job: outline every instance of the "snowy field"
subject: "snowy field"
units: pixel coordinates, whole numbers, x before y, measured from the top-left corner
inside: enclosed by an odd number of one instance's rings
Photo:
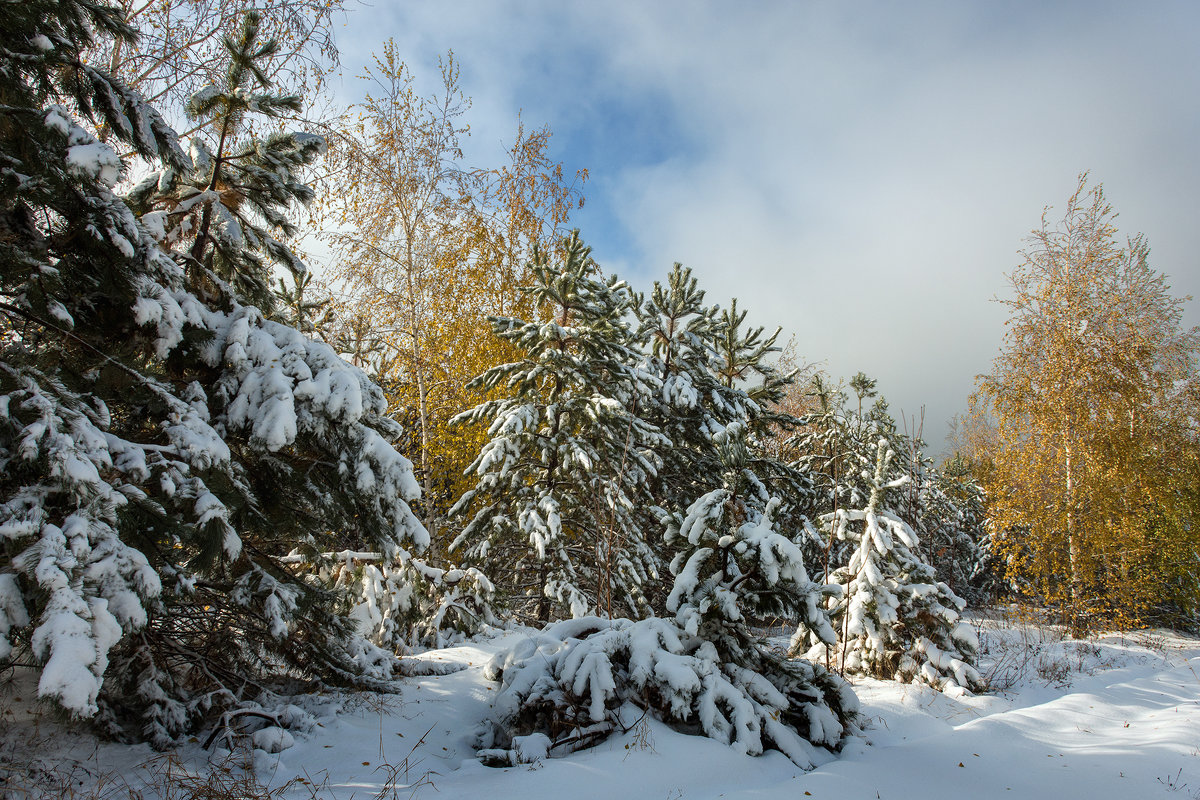
[[[171,755],[156,754],[148,748],[98,744],[25,702],[33,687],[9,680],[0,701],[0,783],[12,797],[143,798],[237,797],[316,798],[521,798],[651,798],[657,800],[712,798],[881,798],[885,800],[957,798],[1171,798],[1200,800],[1200,641],[1161,631],[1073,642],[1047,628],[983,621],[981,665],[997,689],[983,696],[944,695],[929,688],[869,680],[854,683],[869,723],[863,740],[850,742],[839,757],[806,774],[777,752],[751,759],[709,739],[678,733],[654,721],[628,714],[628,733],[615,735],[591,750],[500,770],[481,765],[471,747],[473,730],[487,717],[495,686],[483,677],[482,665],[516,635],[511,633],[409,659],[434,674],[403,680],[398,696],[305,696],[286,714],[298,721],[290,734],[272,726],[255,734],[261,748],[203,749],[200,739]],[[255,766],[249,775],[236,766],[250,759]]]

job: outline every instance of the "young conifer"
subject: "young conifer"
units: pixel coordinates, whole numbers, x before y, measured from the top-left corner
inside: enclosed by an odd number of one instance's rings
[[[480,481],[458,501],[452,511],[469,519],[452,546],[483,567],[523,617],[544,623],[557,616],[581,616],[594,612],[640,615],[646,607],[643,585],[659,576],[657,560],[645,537],[645,490],[660,465],[655,450],[668,442],[660,431],[640,417],[638,402],[655,379],[638,368],[628,316],[635,297],[623,281],[605,280],[576,232],[564,241],[563,264],[554,266],[540,252],[532,265],[535,283],[529,290],[536,305],[549,315],[545,323],[504,318],[493,320],[495,332],[521,350],[521,360],[494,367],[475,380],[483,389],[508,388],[509,397],[488,401],[461,416],[461,420],[488,424],[491,438],[471,467]]]
[[[767,495],[746,449],[744,426],[734,423],[715,437],[723,467],[720,487],[706,493],[670,521],[666,539],[677,555],[672,566],[675,578],[666,606],[672,616],[639,620],[586,618],[560,623],[498,655],[487,667],[487,674],[502,683],[496,698],[494,727],[484,735],[482,758],[492,763],[509,764],[529,758],[539,742],[541,754],[568,751],[596,742],[638,713],[653,713],[665,721],[695,729],[750,756],[778,749],[804,769],[823,762],[857,729],[857,700],[847,683],[815,662],[787,658],[771,649],[752,627],[753,620],[774,615],[798,618],[831,643],[835,637],[821,603],[822,589],[808,579],[799,546],[779,529],[775,516],[781,501]]]
[[[833,623],[839,642],[831,649],[820,631],[803,625],[792,642],[794,650],[810,643],[809,659],[829,659],[845,673],[888,679],[923,682],[940,689],[956,686],[971,690],[982,689],[982,678],[972,664],[978,644],[974,629],[959,618],[965,603],[937,578],[933,569],[921,557],[917,535],[904,520],[887,510],[887,493],[905,484],[907,475],[889,481],[889,469],[894,453],[883,438],[878,442],[875,471],[869,478],[870,496],[864,509],[839,509],[821,517],[823,530],[831,538],[849,543],[853,549],[849,564],[834,571],[830,581],[842,590],[830,601]]]

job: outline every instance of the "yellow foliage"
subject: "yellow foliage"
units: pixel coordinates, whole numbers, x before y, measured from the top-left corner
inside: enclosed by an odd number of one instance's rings
[[[466,388],[469,380],[492,366],[515,359],[512,346],[492,334],[490,316],[529,316],[533,311],[519,287],[528,282],[527,261],[534,247],[556,238],[580,195],[577,186],[587,175],[580,171],[567,186],[562,167],[548,158],[549,129],[528,132],[520,125],[506,165],[490,170],[462,168],[460,138],[468,132],[462,119],[470,105],[458,86],[458,70],[451,53],[441,64],[442,87],[434,97],[422,98],[415,92],[411,75],[390,41],[363,76],[373,88],[332,139],[327,161],[337,186],[325,210],[341,228],[328,237],[339,247],[340,265],[335,277],[351,295],[347,305],[368,324],[385,349],[380,377],[398,418],[415,437],[406,450],[422,480],[423,499],[416,507],[439,548],[445,512],[471,481],[463,474],[486,440],[486,430],[449,424],[454,416],[488,398],[478,390]]]
[[[1007,556],[1011,580],[1030,596],[1065,611],[1077,630],[1106,622],[1132,626],[1163,612],[1194,612],[1197,608],[1197,524],[1195,366],[1200,334],[1180,329],[1183,300],[1171,297],[1163,275],[1148,267],[1148,246],[1140,235],[1120,245],[1101,186],[1088,189],[1083,175],[1060,224],[1051,225],[1044,213],[1041,228],[1032,233],[1023,263],[1010,277],[1013,289],[1004,347],[973,401],[975,414],[991,411],[995,427],[975,426],[981,476],[987,493],[990,517]]]

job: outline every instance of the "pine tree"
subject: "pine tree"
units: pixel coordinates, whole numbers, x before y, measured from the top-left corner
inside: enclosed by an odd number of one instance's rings
[[[407,652],[413,649],[443,647],[477,633],[486,625],[499,624],[492,607],[495,589],[490,580],[477,569],[440,568],[430,565],[425,559],[408,556],[386,559],[379,553],[346,550],[312,559],[318,566],[318,578],[345,591],[351,604],[349,614],[375,645],[394,652]]]
[[[655,282],[649,297],[637,307],[639,322],[638,340],[646,351],[645,369],[661,381],[661,391],[643,400],[643,415],[661,429],[672,443],[665,451],[655,495],[661,499],[671,496],[694,497],[697,478],[716,461],[711,436],[738,416],[732,402],[721,401],[723,387],[715,379],[715,343],[721,328],[718,309],[704,305],[705,294],[689,270],[676,263],[664,283]]]
[[[960,457],[951,457],[935,472],[929,488],[927,527],[937,543],[933,549],[936,559],[932,565],[952,589],[971,605],[993,602],[1005,592],[1000,556],[993,546],[991,533],[986,524],[985,494],[971,473],[969,465]]]
[[[817,397],[817,408],[799,421],[800,429],[793,442],[800,455],[795,466],[799,469],[811,473],[822,487],[812,507],[814,516],[831,512],[839,508],[864,505],[869,495],[869,481],[874,464],[876,445],[881,437],[897,442],[899,437],[885,399],[878,394],[877,381],[860,372],[847,381],[854,398],[848,398],[841,384],[834,386],[823,375],[814,376],[810,390]]]
[[[822,602],[830,589],[809,580],[800,543],[809,537],[803,529],[786,536],[777,518],[783,501],[770,493],[756,471],[763,464],[750,456],[745,425],[734,423],[715,437],[720,454],[722,486],[698,498],[683,515],[676,515],[668,525],[667,542],[678,547],[670,568],[676,577],[666,607],[687,634],[713,644],[721,663],[733,665],[731,680],[743,669],[764,677],[789,700],[775,716],[810,742],[820,743],[823,726],[828,734],[852,719],[856,703],[842,707],[846,689],[814,661],[787,659],[776,654],[751,628],[751,619],[781,618],[798,621],[797,637],[806,634],[831,646],[837,639]],[[825,725],[805,723],[826,716]],[[778,747],[796,760],[787,747]],[[836,742],[829,738],[824,743],[830,747]]]
[[[637,401],[654,378],[638,370],[627,317],[635,298],[623,281],[603,280],[577,232],[565,241],[563,265],[552,266],[540,252],[532,265],[535,284],[529,289],[537,306],[547,309],[551,319],[543,323],[496,317],[494,331],[521,351],[521,360],[490,369],[475,381],[483,389],[507,388],[511,396],[486,402],[459,417],[464,422],[488,423],[491,438],[471,467],[480,481],[459,500],[452,512],[469,518],[451,549],[462,548],[469,560],[482,565],[519,614],[544,623],[559,615],[581,616],[597,610],[640,614],[646,607],[643,585],[658,578],[658,564],[645,538],[645,487],[657,472],[659,460],[654,450],[668,443],[662,433],[639,417]]]
[[[185,241],[190,288],[208,300],[219,296],[221,284],[268,313],[273,312],[277,300],[272,288],[271,268],[274,262],[286,268],[297,281],[307,274],[306,266],[275,232],[285,239],[296,232],[288,213],[295,203],[308,204],[315,192],[298,175],[326,150],[321,136],[297,132],[275,132],[263,139],[246,135],[248,117],[261,115],[271,121],[301,110],[301,97],[274,94],[263,68],[280,50],[276,41],[258,42],[259,15],[248,13],[238,38],[224,40],[229,66],[222,84],[209,86],[196,93],[186,106],[189,117],[203,126],[190,143],[192,170],[168,169],[151,173],[130,194],[129,200],[141,218],[170,247]]]
[[[805,626],[832,645],[835,634],[818,605],[818,586],[808,580],[801,552],[794,541],[777,533],[775,516],[782,502],[770,494],[757,475],[747,446],[745,426],[734,423],[715,437],[722,463],[721,487],[706,493],[668,523],[666,542],[679,548],[670,568],[677,577],[666,607],[689,633],[715,642],[722,655],[741,664],[745,659],[745,644],[755,639],[747,624],[746,614],[756,618],[800,618]]]
[[[264,230],[280,225],[286,203],[306,196],[296,172],[321,146],[303,135],[247,144],[244,161],[227,169],[228,150],[193,149],[194,161],[177,148],[177,137],[141,99],[79,56],[93,35],[127,37],[131,32],[106,8],[85,2],[33,0],[0,8],[6,52],[0,63],[0,186],[0,321],[0,592],[0,659],[31,656],[40,668],[38,695],[79,716],[98,715],[108,731],[165,744],[218,711],[262,697],[279,677],[358,681],[390,676],[393,659],[367,645],[337,612],[340,595],[302,581],[284,562],[291,550],[331,551],[343,529],[386,553],[424,545],[428,538],[407,505],[419,492],[409,463],[388,444],[400,434],[377,387],[328,347],[268,319],[238,292],[268,288],[267,257],[298,268],[300,262]],[[139,219],[113,190],[125,170],[113,147],[88,132],[102,125],[158,170],[156,183],[137,192],[133,207],[154,206]],[[232,75],[257,76],[254,61],[272,50],[255,44],[252,19],[239,42],[231,43]],[[241,91],[249,78],[232,80],[227,92],[205,96],[235,116],[243,97],[269,109],[293,106]],[[207,173],[206,190],[187,182]]]
[[[795,375],[781,373],[777,367],[775,357],[782,349],[775,344],[782,329],[778,328],[771,335],[764,336],[765,328],[745,326],[746,310],[738,312],[736,297],[728,310],[720,311],[720,333],[715,342],[716,358],[715,370],[718,381],[726,390],[725,395],[738,398],[733,404],[725,400],[726,413],[746,426],[750,443],[760,456],[758,460],[763,479],[778,493],[786,495],[794,506],[811,501],[813,487],[809,477],[777,459],[762,457],[762,448],[757,446],[758,440],[771,435],[774,429],[790,430],[799,424],[799,420],[784,411],[779,404]]]
[[[841,383],[835,386],[825,375],[817,374],[812,378],[809,389],[816,399],[815,409],[799,420],[799,429],[789,443],[797,455],[793,468],[809,476],[816,487],[811,500],[804,510],[813,519],[847,508],[860,507],[868,501],[870,479],[877,444],[881,436],[894,437],[894,425],[881,398],[864,409],[865,402],[878,397],[876,382],[861,372],[852,377],[848,384],[856,397],[852,406]],[[833,571],[849,562],[852,550],[850,544],[835,537],[822,537],[819,533],[804,544],[811,564],[820,565],[823,579],[828,580]]]
[[[909,478],[903,475],[889,480],[889,468],[895,454],[885,438],[878,441],[875,469],[869,481],[870,497],[864,509],[839,509],[820,518],[825,535],[850,543],[854,549],[849,564],[834,571],[830,580],[842,590],[831,602],[832,620],[838,632],[838,644],[830,651],[822,632],[803,625],[793,643],[793,650],[810,644],[809,658],[829,658],[845,673],[867,675],[878,678],[923,682],[940,689],[956,686],[971,690],[982,689],[982,678],[972,663],[978,640],[972,627],[959,619],[965,603],[937,578],[932,567],[922,560],[917,535],[903,519],[890,512],[886,503],[889,492],[903,486]]]
[[[227,65],[224,37],[237,34],[247,13],[256,12],[263,16],[263,34],[286,44],[279,58],[264,66],[275,79],[285,81],[296,93],[307,94],[322,87],[331,67],[338,66],[339,53],[334,38],[335,21],[345,9],[341,0],[160,0],[151,4],[134,0],[109,0],[121,19],[137,31],[136,41],[99,37],[85,52],[87,62],[101,66],[109,74],[144,97],[174,123],[183,118],[183,110],[192,95],[205,86],[219,80]]]
[[[93,28],[101,35],[128,38],[131,34],[110,11],[84,3],[29,2],[0,8],[0,26],[5,32],[4,57],[0,61],[0,181],[4,199],[0,209],[0,348],[0,487],[0,523],[5,545],[0,564],[4,588],[2,657],[28,646],[42,665],[38,694],[78,714],[94,714],[110,650],[121,636],[146,624],[147,608],[162,592],[161,580],[144,555],[122,537],[122,512],[139,504],[136,484],[125,491],[125,473],[146,474],[144,452],[122,441],[108,439],[110,408],[90,390],[107,367],[107,382],[123,382],[131,371],[116,359],[121,340],[107,341],[91,334],[100,324],[119,331],[136,297],[137,274],[169,273],[174,265],[144,243],[137,222],[112,191],[124,168],[114,150],[98,142],[80,123],[105,121],[143,157],[186,163],[168,127],[134,95],[82,62],[78,48],[91,40]],[[145,387],[176,420],[175,430],[184,433],[199,420],[189,407],[166,387],[152,382]],[[109,470],[118,472],[116,482],[103,477]]]
[[[281,306],[278,310],[276,316],[277,321],[294,328],[307,336],[328,341],[334,338],[333,328],[335,320],[335,314],[332,306],[333,300],[329,295],[314,300],[306,296],[311,286],[312,273],[305,273],[295,277],[290,288],[283,279],[279,279],[276,294]]]
[[[848,684],[819,665],[804,659],[787,659],[754,633],[751,620],[772,615],[803,619],[805,626],[832,643],[836,637],[821,605],[822,589],[808,579],[799,547],[779,530],[775,516],[780,499],[768,496],[752,468],[742,424],[734,423],[715,436],[723,467],[722,486],[702,496],[669,522],[667,540],[676,549],[674,585],[666,604],[672,616],[639,620],[586,618],[560,623],[496,656],[485,673],[503,683],[497,695],[495,726],[484,736],[482,759],[504,765],[521,761],[540,743],[542,752],[587,746],[615,729],[627,704],[687,727],[753,756],[775,748],[806,770],[827,759],[857,728],[857,700]]]
[[[790,525],[803,530],[802,510],[811,502],[812,483],[804,473],[768,455],[759,445],[760,436],[772,426],[790,427],[799,421],[775,408],[791,375],[780,374],[768,360],[779,350],[774,343],[779,333],[764,338],[764,328],[745,328],[746,311],[738,311],[735,299],[729,311],[704,305],[704,294],[689,270],[676,263],[664,284],[656,281],[649,297],[638,308],[639,338],[646,351],[644,367],[661,381],[661,389],[643,399],[644,416],[667,435],[671,444],[660,451],[664,466],[651,487],[658,506],[672,513],[682,513],[699,496],[715,488],[713,479],[724,471],[717,439],[732,424],[751,431],[745,441],[755,454],[756,469],[770,491],[785,500],[778,512]]]
[[[889,446],[894,453],[887,479],[901,478],[906,481],[900,488],[890,493],[888,500],[890,510],[910,525],[921,543],[921,557],[949,587],[961,596],[974,595],[972,582],[981,583],[986,579],[977,571],[984,569],[989,555],[983,551],[981,543],[985,537],[982,493],[977,484],[961,473],[953,479],[934,466],[924,450],[926,444],[920,437],[921,425],[914,420],[913,433],[896,431],[894,425],[887,429]]]
[[[719,309],[704,305],[705,294],[689,270],[676,263],[664,283],[656,281],[648,297],[636,307],[639,324],[637,339],[643,354],[643,368],[661,382],[639,400],[640,415],[664,433],[670,443],[659,448],[660,468],[648,487],[657,507],[675,512],[683,512],[695,498],[711,488],[712,476],[720,473],[719,457],[713,436],[742,416],[744,396],[740,391],[729,390],[717,379],[715,343],[721,332]],[[650,600],[657,613],[663,612],[669,586],[661,583],[650,592]],[[659,537],[652,537],[651,543],[665,564],[672,556]]]

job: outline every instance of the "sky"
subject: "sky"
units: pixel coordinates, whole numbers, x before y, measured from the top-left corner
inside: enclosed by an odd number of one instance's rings
[[[521,115],[528,126],[548,124],[554,133],[551,155],[570,171],[587,168],[586,205],[571,218],[603,267],[644,291],[677,261],[692,269],[713,303],[736,297],[752,323],[794,337],[799,356],[840,378],[862,371],[876,379],[897,418],[926,412],[925,437],[935,452],[944,445],[947,420],[964,410],[977,375],[987,372],[1002,343],[1007,278],[1046,205],[1061,209],[1086,170],[1118,212],[1121,234],[1146,234],[1154,268],[1166,273],[1175,295],[1200,295],[1200,54],[1200,5],[1193,2],[905,2],[564,2],[560,0],[374,0],[351,6],[337,34],[346,76],[334,87],[345,103],[357,100],[363,83],[352,78],[390,36],[419,82],[432,90],[439,56],[452,49],[471,100],[467,166],[497,165]],[[1184,323],[1200,324],[1197,302],[1189,302]]]

